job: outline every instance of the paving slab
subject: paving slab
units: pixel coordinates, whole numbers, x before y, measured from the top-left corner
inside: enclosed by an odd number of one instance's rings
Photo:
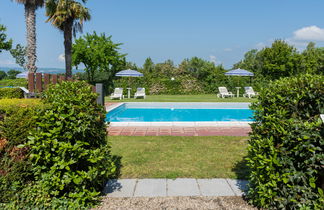
[[[139,179],[136,186],[134,194],[134,197],[157,197],[166,196],[166,179]]]
[[[242,196],[248,188],[247,183],[248,185],[248,181],[244,180],[227,179],[226,180],[231,187],[234,192],[236,196]]]
[[[235,196],[235,194],[226,180],[227,179],[197,179],[198,184],[202,195],[205,196]]]
[[[110,194],[107,196],[114,197],[132,197],[134,193],[135,188],[137,181],[137,179],[119,179],[121,180],[111,179],[113,180],[109,180],[106,185],[103,192],[106,194]]]
[[[168,179],[167,182],[167,196],[199,196],[201,195],[196,179],[184,178],[173,179],[175,180]]]

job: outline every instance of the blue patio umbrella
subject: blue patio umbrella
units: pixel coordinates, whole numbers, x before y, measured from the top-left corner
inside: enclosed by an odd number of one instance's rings
[[[28,77],[28,73],[30,72],[27,71],[25,72],[23,72],[16,75],[16,78],[23,78],[27,79]]]
[[[238,69],[231,70],[225,73],[226,76],[249,76],[250,78],[250,85],[251,83],[251,79],[253,75],[254,77],[254,74],[253,73],[243,69],[238,68]],[[239,91],[240,87],[236,87],[237,89],[237,97],[239,97]]]
[[[116,76],[123,77],[143,77],[143,74],[137,71],[128,69],[127,70],[123,70],[116,73]]]
[[[122,77],[141,77],[145,76],[141,73],[137,71],[129,69],[125,70],[124,70],[117,72],[115,76]],[[128,90],[128,98],[130,98],[130,89],[132,88],[127,88]]]
[[[253,73],[243,69],[238,68],[240,69],[237,69],[231,70],[225,73],[225,75],[230,76],[254,76],[254,74]]]

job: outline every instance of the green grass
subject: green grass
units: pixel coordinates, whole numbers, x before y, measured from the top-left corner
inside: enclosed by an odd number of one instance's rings
[[[117,136],[109,136],[108,139],[112,145],[112,153],[121,157],[121,178],[176,178],[181,177],[204,178],[246,178],[247,172],[243,159],[247,154],[246,148],[247,146],[247,137],[222,137],[218,136],[212,137],[190,137],[168,136],[151,137]]]
[[[242,97],[236,98],[238,97],[230,98],[219,98],[214,94],[206,94],[202,95],[147,95],[146,99],[138,99],[130,98],[129,100],[125,94],[125,99],[121,100],[112,100],[108,97],[105,97],[105,101],[109,102],[113,101],[132,102],[253,102],[257,100],[255,99],[251,99]]]

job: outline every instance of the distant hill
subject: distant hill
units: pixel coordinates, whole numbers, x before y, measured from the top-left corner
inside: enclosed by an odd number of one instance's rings
[[[65,69],[61,68],[46,68],[38,67],[37,72],[44,73],[57,74],[61,73],[65,73]],[[0,71],[4,71],[6,72],[12,69],[17,70],[23,72],[24,72],[24,69],[20,67],[0,67]],[[79,70],[73,69],[72,71],[74,74],[78,72],[84,72],[83,70]]]

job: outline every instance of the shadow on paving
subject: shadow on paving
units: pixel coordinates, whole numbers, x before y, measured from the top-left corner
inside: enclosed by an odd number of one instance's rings
[[[247,202],[248,202],[248,200],[246,196],[248,189],[248,184],[246,180],[248,180],[250,174],[250,170],[247,164],[247,159],[246,161],[247,156],[244,156],[240,161],[236,162],[232,170],[236,175],[238,179],[237,183],[236,183],[240,190],[241,189],[244,193],[245,191],[245,195],[242,196],[242,199]]]

